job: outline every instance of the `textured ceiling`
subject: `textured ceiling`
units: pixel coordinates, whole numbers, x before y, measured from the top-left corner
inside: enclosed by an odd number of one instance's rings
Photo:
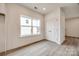
[[[31,9],[42,14],[46,14],[54,10],[55,8],[60,7],[73,6],[77,6],[79,4],[75,3],[21,3],[19,4],[29,8],[30,9]],[[38,9],[34,9],[35,5],[37,8]],[[43,8],[46,8],[46,10],[43,10]]]

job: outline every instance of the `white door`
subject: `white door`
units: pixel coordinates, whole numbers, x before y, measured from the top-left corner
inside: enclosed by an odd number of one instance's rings
[[[49,19],[50,20],[46,20],[46,36],[48,40],[53,41],[54,41],[54,36],[55,38],[54,33],[54,31],[53,20]]]
[[[58,42],[57,37],[58,39],[58,32],[57,25],[58,27],[56,19],[52,20],[54,19],[47,19],[46,22],[46,38],[49,40],[57,43]]]

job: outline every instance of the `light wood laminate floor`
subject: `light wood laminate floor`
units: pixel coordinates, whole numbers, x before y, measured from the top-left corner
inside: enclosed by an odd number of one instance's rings
[[[53,42],[49,41],[46,40],[42,41],[39,42],[26,47],[11,53],[6,56],[78,56],[79,54],[79,39],[78,38],[74,38],[66,37],[66,41],[61,45],[59,45]]]

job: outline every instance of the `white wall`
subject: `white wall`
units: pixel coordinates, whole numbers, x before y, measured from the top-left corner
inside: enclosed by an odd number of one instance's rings
[[[7,13],[5,21],[6,23],[5,22],[6,26],[6,38],[7,38],[6,42],[7,40],[6,44],[6,48],[7,50],[19,47],[25,45],[38,41],[44,39],[44,34],[43,36],[44,32],[44,24],[43,26],[44,22],[44,19],[42,15],[33,11],[30,10],[22,6],[20,6],[16,4],[7,4],[6,3]],[[24,38],[20,37],[20,15],[25,15],[33,17],[32,18],[36,17],[40,18],[41,22],[41,33],[43,34],[40,35],[28,37],[22,37]]]
[[[5,49],[5,16],[1,15],[0,16],[0,52],[4,51]]]
[[[57,8],[53,11],[45,16],[45,23],[46,27],[45,25],[46,29],[46,38],[51,41],[53,41],[59,44],[61,44],[64,40],[64,35],[65,37],[64,33],[65,35],[65,29],[64,31],[65,27],[65,17],[63,13],[59,7]],[[51,33],[48,32],[51,31]]]
[[[70,19],[66,20],[66,36],[79,37],[79,18],[77,19]]]
[[[62,8],[64,9],[65,16],[66,18],[79,17],[79,6],[68,6],[70,7],[66,7]]]
[[[64,7],[64,10],[66,18],[66,36],[79,37],[79,25],[78,27],[79,23],[79,6],[72,6],[68,7]]]
[[[59,28],[60,24],[59,21],[60,15],[60,11],[58,7],[57,9],[56,9],[52,12],[46,15],[45,17],[45,21],[46,25],[45,23],[46,33],[46,38],[51,41],[53,41],[57,43],[59,43],[59,37],[60,39],[59,34]],[[51,32],[50,33],[50,31],[51,31]]]
[[[64,8],[60,8],[60,43],[64,43],[63,42],[65,39],[65,15],[63,9]]]
[[[6,10],[5,5],[4,3],[0,3],[0,13],[5,14],[6,14]]]

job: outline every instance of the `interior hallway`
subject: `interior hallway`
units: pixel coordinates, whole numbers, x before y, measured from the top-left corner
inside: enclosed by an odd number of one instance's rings
[[[79,38],[76,38],[66,37],[66,41],[61,45],[59,45],[53,42],[49,41],[46,40],[42,41],[39,42],[26,47],[18,50],[18,51],[13,52],[9,54],[6,55],[9,56],[78,56],[79,54],[79,49],[78,51],[79,46],[77,45],[79,45],[78,41],[79,43]]]

